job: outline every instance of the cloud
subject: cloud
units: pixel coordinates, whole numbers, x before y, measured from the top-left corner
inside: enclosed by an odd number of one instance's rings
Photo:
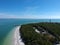
[[[31,7],[25,7],[28,9],[36,9],[40,7],[38,6],[31,6],[33,7],[29,6]]]
[[[15,15],[11,15],[3,13],[0,13],[0,18],[16,18],[16,16]]]
[[[14,18],[18,19],[22,19],[20,18],[25,19],[60,19],[60,14],[55,13],[57,14],[50,14],[52,15],[48,14],[39,15],[41,14],[37,15],[39,14],[35,15],[36,14],[30,14],[18,15],[14,15],[8,14],[0,13],[0,18],[12,18],[16,19]]]
[[[4,14],[0,14],[0,18],[22,18],[33,19],[38,19],[39,18],[44,16],[39,16],[30,14],[29,16],[29,14],[21,15],[12,15]]]
[[[26,2],[32,2],[36,0],[34,0],[23,0]]]
[[[32,12],[33,10],[34,12],[40,8],[39,6],[27,6],[29,7],[25,7],[27,12],[30,11]]]
[[[27,6],[29,7],[25,7],[25,11],[21,12],[25,15],[28,14],[28,15],[36,13],[39,12],[36,10],[39,10],[40,7],[38,6]],[[36,11],[37,11],[37,12],[36,12]]]
[[[17,18],[15,16],[11,15],[0,15],[0,18]]]

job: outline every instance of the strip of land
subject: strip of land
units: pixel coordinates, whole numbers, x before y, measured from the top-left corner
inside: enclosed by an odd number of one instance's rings
[[[30,23],[32,24],[27,24],[21,25],[20,31],[21,35],[22,38],[25,44],[26,45],[60,45],[60,23],[49,23],[45,22],[47,23],[32,23],[34,24]]]
[[[13,39],[14,45],[24,45],[24,43],[23,43],[19,32],[20,26],[17,26],[14,33],[14,41]]]

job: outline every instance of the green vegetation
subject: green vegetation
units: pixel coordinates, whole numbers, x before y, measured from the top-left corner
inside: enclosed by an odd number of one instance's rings
[[[32,23],[34,24],[30,24],[22,25],[20,29],[21,37],[23,41],[25,44],[26,45],[53,45],[59,41],[60,41],[60,24],[58,23]],[[35,30],[33,28],[34,26],[40,31],[37,27],[43,28],[42,29],[43,31],[43,29],[47,32],[49,33],[45,34],[35,32]],[[51,35],[52,35],[52,36],[51,37]]]

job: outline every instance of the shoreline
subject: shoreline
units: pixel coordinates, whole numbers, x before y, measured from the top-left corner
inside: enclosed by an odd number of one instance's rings
[[[20,35],[19,30],[21,26],[17,26],[14,33],[14,41],[13,39],[14,45],[24,45],[24,43],[23,43]]]
[[[23,43],[20,35],[19,30],[21,26],[17,26],[13,28],[12,31],[11,30],[5,39],[3,43],[3,45],[24,45],[24,43]]]

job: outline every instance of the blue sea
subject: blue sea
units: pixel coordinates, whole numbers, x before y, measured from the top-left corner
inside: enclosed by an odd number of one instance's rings
[[[13,28],[19,25],[30,23],[34,23],[41,22],[50,22],[50,19],[0,19],[0,45],[3,45],[4,41],[6,40],[6,38],[9,34],[9,32],[11,32]],[[51,22],[56,22],[60,23],[60,19],[51,19]],[[7,45],[5,43],[4,45]]]

